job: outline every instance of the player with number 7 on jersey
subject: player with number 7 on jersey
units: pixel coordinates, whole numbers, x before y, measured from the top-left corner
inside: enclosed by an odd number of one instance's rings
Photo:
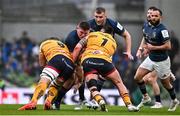
[[[113,31],[112,27],[108,26],[104,26],[101,30],[103,32],[93,32],[88,35],[85,39],[80,40],[80,41],[75,47],[72,56],[73,54],[73,59],[75,62],[80,52],[84,47],[85,49],[83,53],[82,52],[81,63],[82,67],[83,65],[84,76],[86,80],[87,85],[93,99],[100,105],[101,111],[107,112],[108,110],[106,106],[105,100],[97,88],[98,75],[101,75],[107,79],[110,79],[117,88],[125,104],[128,109],[128,111],[138,111],[138,108],[133,105],[130,99],[128,91],[123,82],[119,73],[115,67],[112,62],[112,57],[116,50],[117,46],[115,39],[112,37]]]

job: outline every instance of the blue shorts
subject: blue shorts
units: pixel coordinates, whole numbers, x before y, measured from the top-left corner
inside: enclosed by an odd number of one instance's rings
[[[57,76],[63,78],[65,80],[69,79],[72,75],[74,71],[74,67],[75,68],[73,61],[72,63],[72,60],[71,60],[65,56],[61,55],[57,55],[53,57],[48,63],[46,67],[50,67],[54,69],[59,75]]]
[[[103,76],[104,77],[105,77],[111,73],[115,70],[115,68],[113,64],[103,59],[97,58],[89,58],[85,59],[82,63],[84,74],[85,76],[89,74],[99,74]]]

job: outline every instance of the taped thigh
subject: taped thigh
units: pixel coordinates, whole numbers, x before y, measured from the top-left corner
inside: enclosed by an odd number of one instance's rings
[[[49,67],[45,67],[42,71],[42,73],[40,75],[41,79],[42,77],[45,78],[46,78],[52,81],[58,77],[59,73],[57,72],[53,69]]]

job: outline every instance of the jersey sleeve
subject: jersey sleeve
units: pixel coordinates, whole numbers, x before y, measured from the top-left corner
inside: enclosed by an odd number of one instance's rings
[[[163,29],[162,31],[161,29],[161,35],[163,39],[163,43],[165,43],[170,40],[170,38],[169,33],[167,29]]]
[[[109,21],[113,28],[115,33],[121,36],[124,32],[125,30],[123,26],[117,21],[114,21],[109,19]]]
[[[92,19],[88,21],[88,22],[90,26],[90,32],[95,32],[96,22],[95,24],[95,19]]]
[[[74,48],[72,39],[73,39],[71,35],[70,34],[66,37],[65,42],[65,43],[68,48],[70,52],[72,52]]]

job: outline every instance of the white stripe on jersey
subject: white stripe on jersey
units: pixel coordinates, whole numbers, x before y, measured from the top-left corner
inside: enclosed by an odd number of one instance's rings
[[[117,24],[117,28],[118,28],[122,31],[123,30],[123,26],[118,22]]]

